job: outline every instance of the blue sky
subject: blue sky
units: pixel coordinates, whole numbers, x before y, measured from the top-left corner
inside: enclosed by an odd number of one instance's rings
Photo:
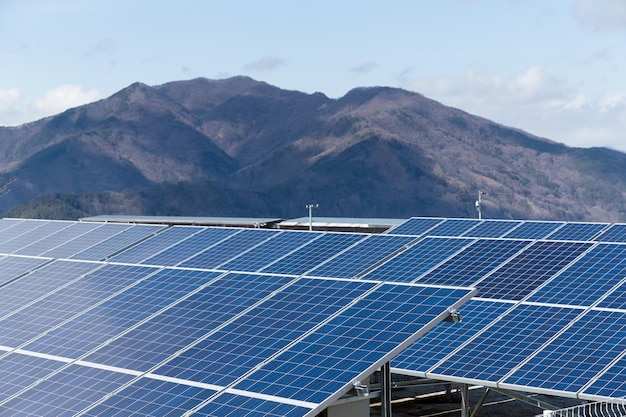
[[[355,1],[243,0],[167,1],[151,0],[0,0],[0,125],[16,125],[61,112],[68,108],[107,97],[137,81],[152,85],[200,77],[219,79],[243,74],[285,89],[322,93],[336,99],[357,86],[391,86],[418,92],[441,103],[575,147],[606,146],[626,152],[626,0],[363,0]]]

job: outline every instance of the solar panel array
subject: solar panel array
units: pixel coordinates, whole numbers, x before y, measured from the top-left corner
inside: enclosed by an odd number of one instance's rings
[[[427,218],[412,218],[381,235],[238,228],[140,225],[4,219],[0,222],[0,357],[0,414],[35,414],[52,404],[68,415],[151,415],[157,410],[203,416],[244,415],[313,416],[390,358],[394,372],[443,380],[595,400],[626,397],[626,224]],[[461,324],[440,323],[426,333],[453,306],[461,305],[472,294],[468,288],[477,288],[477,296],[463,306]],[[68,400],[64,388],[69,384],[81,387]]]
[[[167,226],[8,219],[1,219],[0,230],[0,415],[82,415],[315,416],[352,388],[354,382],[367,377],[473,296],[474,290],[465,287],[424,285],[357,278],[406,248],[416,237],[209,227]]]
[[[441,219],[433,226],[433,218],[413,218],[386,233],[404,235],[420,229],[420,241],[378,269],[389,276],[399,276],[404,282],[408,270],[414,271],[409,282],[442,285],[474,286],[478,288],[478,295],[463,307],[463,321],[457,325],[440,324],[393,360],[392,367],[395,372],[422,377],[528,392],[543,393],[590,400],[607,400],[626,397],[626,225],[618,224],[527,221],[523,222],[462,219]],[[411,254],[411,250],[434,240],[439,234],[458,243],[440,244],[436,252],[420,251],[424,256]],[[485,229],[503,232],[498,236],[484,234]],[[451,238],[447,230],[455,230],[457,237]],[[366,276],[377,276],[376,269]],[[468,238],[474,240],[464,245]]]

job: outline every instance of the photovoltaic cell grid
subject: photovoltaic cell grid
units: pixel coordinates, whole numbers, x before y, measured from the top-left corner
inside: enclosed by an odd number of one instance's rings
[[[46,237],[51,234],[59,231],[64,228],[69,227],[70,222],[58,221],[50,221],[46,222],[41,222],[33,228],[9,240],[3,241],[0,244],[0,253],[10,254],[41,239]]]
[[[57,246],[52,246],[39,255],[58,259],[61,258],[68,258],[84,250],[100,243],[104,240],[118,233],[131,227],[131,225],[107,223],[108,224],[102,224],[97,228],[87,233],[79,235]]]
[[[385,233],[389,234],[400,235],[407,235],[420,236],[428,231],[445,220],[444,218],[439,219],[435,218],[411,218],[405,222],[389,230]]]
[[[236,271],[255,272],[270,264],[311,241],[322,236],[324,234],[315,232],[314,233],[291,231],[283,231],[271,239],[242,253],[230,261],[222,264],[217,267],[223,270]]]
[[[146,259],[188,238],[192,235],[196,234],[204,230],[203,228],[187,226],[174,226],[164,230],[156,235],[147,239],[120,253],[111,257],[110,261],[124,263],[140,263]]]
[[[559,228],[545,238],[553,240],[590,241],[599,233],[609,225],[605,223],[566,223],[563,227]]]
[[[549,279],[592,246],[592,243],[537,241],[477,284],[480,297],[513,300],[521,300]]]
[[[399,282],[411,282],[416,280],[423,274],[456,253],[458,251],[474,242],[474,239],[460,238],[425,238],[364,276],[365,279],[370,279],[382,281]]]
[[[504,237],[514,239],[543,239],[550,234],[565,224],[564,222],[553,222],[531,221],[526,221],[501,237]]]
[[[513,306],[511,303],[472,299],[461,307],[462,319],[460,323],[443,322],[439,324],[392,360],[392,365],[404,374],[412,374],[421,373],[417,376],[424,376],[424,373],[462,344],[487,326]]]
[[[20,276],[50,261],[49,259],[41,258],[35,258],[12,256],[8,256],[0,258],[0,286],[7,283]]]
[[[327,277],[349,278],[356,277],[368,269],[407,245],[415,239],[414,237],[383,235],[373,235],[359,242],[333,258],[308,272],[308,275]]]
[[[12,353],[0,358],[0,388],[0,403],[41,379],[62,368],[67,363],[33,356]]]
[[[605,242],[626,242],[626,224],[612,224],[611,226],[603,230],[601,234],[597,236],[594,240]]]
[[[493,238],[501,237],[508,232],[522,224],[522,221],[505,221],[485,220],[468,231],[462,234],[462,236],[472,237]]]
[[[584,306],[591,306],[618,284],[626,277],[626,245],[606,244],[600,244],[590,250],[585,256],[549,281],[535,293],[529,297],[529,301],[556,304],[564,304]]]
[[[41,255],[52,248],[59,246],[81,235],[92,231],[97,228],[102,226],[101,224],[91,223],[80,223],[70,223],[70,225],[54,233],[48,235],[43,238],[16,251],[15,254],[35,256]]]
[[[462,236],[467,233],[471,234],[471,229],[472,229],[480,224],[482,220],[472,219],[448,219],[429,230],[426,234],[429,236],[434,236],[453,237]]]
[[[423,284],[462,286],[472,286],[484,276],[529,245],[530,241],[512,240],[499,240],[484,239],[476,241],[438,267],[420,278],[416,281]]]
[[[95,261],[100,260],[104,260],[140,241],[164,229],[167,226],[153,225],[135,225],[101,242],[78,253],[71,257],[72,259],[91,260]]]

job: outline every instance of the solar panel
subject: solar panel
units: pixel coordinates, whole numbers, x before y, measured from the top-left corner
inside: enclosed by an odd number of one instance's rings
[[[231,394],[227,392],[220,395],[192,415],[202,417],[246,416],[249,417],[301,417],[311,410],[309,407],[290,403],[283,403],[262,398],[257,398],[250,396]]]
[[[514,240],[500,240],[482,239],[475,242],[430,272],[420,278],[417,282],[424,284],[461,286],[470,286],[497,267],[520,251],[528,245],[530,241]]]
[[[626,242],[626,224],[612,224],[611,226],[603,230],[602,233],[597,236],[594,240],[605,242]]]
[[[503,237],[514,239],[542,239],[544,238],[565,224],[564,222],[529,221],[525,221],[520,225],[502,236]]]
[[[580,315],[583,310],[563,307],[551,307],[521,304],[516,307],[452,353],[441,363],[426,373],[428,377],[434,378],[454,376],[465,380],[498,381],[566,326]]]
[[[24,219],[5,218],[1,218],[3,219],[0,219],[0,235],[3,239],[8,233],[3,233],[4,231],[9,229],[17,224],[21,223],[25,221]]]
[[[169,266],[175,266],[204,250],[236,233],[240,233],[241,229],[216,228],[204,228],[198,233],[194,234],[187,238],[148,258],[140,263],[147,264]]]
[[[63,228],[56,232],[50,234],[35,242],[15,251],[15,254],[36,256],[42,254],[47,251],[57,247],[83,234],[91,231],[101,226],[100,224],[94,223],[82,223],[84,222],[75,223],[71,222],[68,227]]]
[[[24,307],[44,296],[63,289],[65,285],[94,269],[101,267],[99,264],[74,262],[56,260],[6,285],[1,288],[0,296],[2,300],[0,304],[0,317]],[[21,258],[23,259],[40,260],[37,258]]]
[[[99,227],[87,233],[80,235],[42,253],[40,256],[44,256],[54,258],[69,258],[77,253],[95,245],[122,231],[132,227],[131,225],[110,223],[100,224]]]
[[[480,297],[514,300],[521,300],[563,268],[591,247],[592,243],[537,241],[477,284]]]
[[[586,398],[590,396],[597,398],[598,396],[607,398],[608,399],[618,398],[626,396],[626,356],[622,356],[621,358],[593,379],[591,384],[581,392],[580,398]]]
[[[87,410],[81,415],[99,417],[104,415],[109,416],[126,416],[130,415],[138,417],[169,416],[181,416],[215,394],[215,390],[175,382],[143,377],[138,379],[114,394],[108,396]],[[220,414],[224,416],[228,414]]]
[[[406,246],[415,239],[414,237],[386,235],[372,235],[325,262],[307,273],[309,275],[328,277],[346,278],[355,277],[372,267],[394,253]]]
[[[410,282],[416,280],[423,274],[474,241],[473,239],[463,238],[425,238],[364,276],[365,278],[374,280],[400,282]]]
[[[59,416],[75,415],[103,397],[108,393],[122,386],[132,380],[133,376],[108,370],[76,365],[70,365],[51,376],[32,385],[26,390],[0,404],[0,414],[15,416],[26,415],[36,416],[49,415]],[[71,393],[67,390],[71,386]]]
[[[278,235],[243,253],[231,260],[218,266],[221,269],[225,270],[238,271],[255,272],[311,241],[322,236],[322,233],[313,232],[283,231]]]
[[[614,289],[608,292],[602,299],[598,304],[598,307],[605,308],[626,309],[626,281],[622,281],[622,283]]]
[[[293,280],[289,278],[266,275],[254,275],[229,273],[158,315],[145,322],[89,355],[86,360],[114,366],[146,371],[165,360],[175,353],[201,338],[207,333]]]
[[[92,260],[104,260],[138,242],[162,230],[167,226],[157,225],[135,225],[118,233],[72,256],[71,259]]]
[[[505,234],[522,224],[522,221],[492,220],[484,220],[484,221],[462,234],[462,236],[474,237],[493,238],[501,237]]]
[[[41,379],[65,366],[65,363],[35,356],[13,353],[7,354],[0,351],[0,355],[4,353],[4,356],[0,356],[0,403]]]
[[[581,389],[601,371],[621,355],[626,344],[626,312],[589,310],[562,333],[552,340],[504,380],[505,384],[510,384],[566,392],[576,392]],[[621,396],[626,395],[626,391],[622,391]]]
[[[529,301],[557,304],[564,304],[586,306],[591,306],[622,280],[626,273],[626,245],[608,244],[599,244],[562,272],[548,282],[529,297]]]
[[[425,372],[460,346],[460,344],[472,337],[512,307],[511,303],[472,299],[461,307],[462,321],[458,323],[443,322],[439,324],[392,360],[392,366],[402,374],[411,374],[422,373],[417,376],[424,376]]]
[[[103,267],[90,273],[66,286],[62,291],[55,292],[1,319],[0,326],[3,330],[0,334],[0,344],[6,346],[17,347],[46,331],[89,308],[114,294],[150,273],[154,272],[154,268],[134,266],[106,265]]]
[[[251,248],[266,240],[276,236],[279,232],[271,230],[257,229],[248,229],[240,232],[211,247],[180,264],[182,267],[211,269],[231,259],[241,252]]]
[[[34,258],[14,256],[7,256],[0,259],[0,286],[1,286],[23,275],[50,261],[49,259],[41,258]]]
[[[43,225],[51,222],[47,220],[23,220],[14,224],[10,227],[3,230],[0,235],[0,240],[3,245],[7,243],[7,249],[10,249],[10,241]],[[3,250],[0,253],[10,253]]]
[[[413,341],[441,319],[456,303],[451,300],[465,300],[469,293],[464,289],[424,287],[395,284],[382,284],[315,329],[236,384],[232,388],[255,393],[277,396],[295,400],[321,404],[334,399],[351,387],[352,382],[370,374],[402,349],[402,344]]]
[[[175,303],[188,294],[217,277],[220,273],[211,273],[188,270],[165,269],[158,272],[133,286],[97,305],[66,323],[52,330],[23,346],[24,349],[69,358],[77,358],[117,335],[130,328],[164,308]],[[78,339],[81,343],[77,344]]]
[[[609,225],[606,223],[566,223],[565,225],[547,236],[547,239],[556,240],[562,240],[583,241],[590,240]]]
[[[203,230],[202,228],[186,226],[173,226],[129,248],[110,258],[110,262],[131,263],[140,263],[146,259],[174,245]]]
[[[439,224],[435,227],[427,231],[427,235],[432,236],[442,236],[446,237],[461,236],[480,224],[483,220],[473,219],[446,219],[445,221]]]
[[[48,236],[49,234],[54,233],[64,228],[68,227],[71,223],[62,221],[49,221],[47,222],[41,222],[35,227],[9,240],[0,243],[0,253],[4,253],[8,254],[13,253],[20,249]]]
[[[391,229],[386,232],[387,234],[420,236],[445,220],[441,218],[411,218],[405,222]]]
[[[364,235],[341,233],[327,233],[312,241],[306,245],[262,269],[261,272],[284,274],[301,275],[319,264],[330,257],[340,252],[351,245],[364,238]]]

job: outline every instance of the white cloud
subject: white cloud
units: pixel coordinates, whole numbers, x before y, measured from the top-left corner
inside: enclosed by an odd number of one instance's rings
[[[370,61],[363,63],[350,68],[350,71],[357,73],[367,73],[374,69],[376,66],[376,62],[374,61]]]
[[[0,89],[0,112],[5,112],[17,105],[21,99],[21,92],[16,88],[12,88],[8,89]]]
[[[273,57],[265,57],[258,60],[245,65],[243,68],[245,70],[257,71],[261,72],[270,71],[285,65],[286,63],[285,61],[279,58]]]
[[[626,1],[622,0],[578,0],[572,7],[572,12],[576,19],[583,24],[589,26],[598,31],[626,29]]]
[[[82,86],[66,84],[48,91],[46,95],[29,103],[24,103],[24,98],[22,93],[17,89],[0,90],[0,125],[7,126],[17,125],[60,113],[70,108],[78,106],[92,102],[101,98],[101,93],[97,90],[84,90]]]
[[[626,92],[614,92],[610,94],[591,96],[580,91],[562,78],[549,74],[540,66],[533,66],[517,74],[499,74],[476,68],[472,68],[457,76],[445,76],[405,80],[402,86],[448,105],[511,127],[520,128],[532,134],[579,147],[604,146],[615,148],[626,152],[626,142],[623,134],[626,130]]]

